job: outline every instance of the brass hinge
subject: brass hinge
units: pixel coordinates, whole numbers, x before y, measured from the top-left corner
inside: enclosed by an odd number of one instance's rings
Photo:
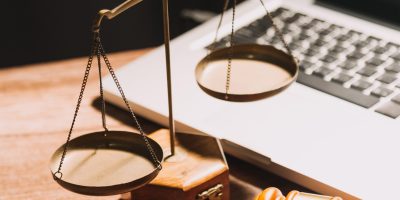
[[[197,195],[196,200],[222,200],[223,194],[223,185],[221,184],[217,184],[217,185],[207,190],[202,192]]]

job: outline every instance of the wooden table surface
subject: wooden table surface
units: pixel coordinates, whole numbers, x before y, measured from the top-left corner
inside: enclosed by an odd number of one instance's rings
[[[87,58],[78,58],[61,61],[5,68],[0,70],[0,200],[27,199],[66,199],[70,200],[81,199],[118,199],[120,196],[96,197],[82,196],[65,190],[56,184],[52,178],[48,165],[49,159],[54,150],[64,143],[66,139],[79,93]],[[294,189],[304,191],[305,189],[297,185],[230,156],[227,156],[230,167],[231,193],[231,198],[240,200],[251,199],[263,188],[274,186],[280,188],[285,194],[289,191]],[[73,137],[85,133],[101,129],[101,117],[98,105],[98,75],[96,70],[92,70],[73,134]],[[136,130],[127,123],[130,119],[128,114],[124,111],[108,105],[107,115],[109,128],[124,130]],[[114,67],[117,68],[150,51],[146,49],[110,54],[109,58]],[[139,118],[147,134],[162,127],[143,118]]]

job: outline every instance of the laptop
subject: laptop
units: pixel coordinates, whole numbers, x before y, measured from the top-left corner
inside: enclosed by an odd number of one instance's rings
[[[364,5],[371,4],[389,16],[394,9],[400,11],[400,4],[395,0],[378,1],[374,0],[353,1],[329,0],[318,1],[292,0],[265,0],[265,4],[271,12],[277,25],[282,31],[295,55],[300,61],[300,73],[296,83],[277,95],[253,102],[230,102],[219,100],[204,93],[195,81],[195,66],[207,53],[207,49],[212,42],[218,22],[216,17],[173,40],[171,44],[171,54],[174,114],[178,131],[194,131],[200,134],[207,134],[221,139],[224,151],[320,193],[340,196],[346,199],[391,199],[398,188],[400,177],[400,89],[400,33],[393,22],[389,20],[375,20],[372,13],[363,18],[349,4],[359,2]],[[140,115],[168,127],[168,117],[167,94],[164,47],[160,47],[119,69],[116,73],[135,112]],[[248,0],[238,6],[236,12],[236,30],[235,41],[239,43],[250,43],[271,44],[282,49],[277,36],[265,20],[265,12],[258,0]],[[124,108],[121,98],[110,77],[105,78],[105,96],[107,101]],[[226,46],[230,28],[231,11],[227,11],[220,32],[221,37],[217,44],[221,47]]]

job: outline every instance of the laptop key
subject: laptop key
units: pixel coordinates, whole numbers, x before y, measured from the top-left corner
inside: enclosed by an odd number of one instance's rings
[[[283,8],[281,7],[277,9],[273,12],[271,14],[272,17],[277,17],[283,14],[284,13],[290,12],[289,11],[289,10],[285,8]]]
[[[363,33],[354,30],[350,30],[350,32],[349,30],[347,34],[354,36],[360,37],[362,34]]]
[[[285,26],[284,28],[279,31],[283,32],[281,33],[285,35],[290,34],[295,34],[299,32],[300,31],[296,29],[291,27],[292,26]]]
[[[307,56],[312,57],[318,55],[316,54],[320,54],[320,51],[316,50],[318,49],[313,48],[309,48],[304,54]]]
[[[320,35],[324,36],[328,35],[333,31],[329,29],[323,29],[317,33],[321,34]]]
[[[256,42],[256,38],[252,37],[245,36],[245,35],[236,34],[235,33],[234,38],[233,40],[235,44],[249,44],[249,43],[251,44]]]
[[[312,45],[318,47],[322,47],[326,46],[329,42],[328,42],[325,40],[321,39],[317,39]]]
[[[311,62],[306,60],[303,60],[301,61],[299,66],[302,71],[303,69],[303,71],[308,69],[314,66],[315,65]]]
[[[367,77],[369,77],[375,74],[378,71],[375,68],[371,67],[367,67],[369,66],[365,67],[361,69],[358,71],[357,72],[357,73]]]
[[[329,94],[358,105],[367,108],[369,108],[376,104],[379,100],[380,99],[374,96],[369,96],[365,95],[360,92],[359,91],[347,88],[335,83],[326,81],[317,76],[309,75],[305,74],[304,72],[300,72],[298,77],[297,82]]]
[[[296,50],[301,51],[303,50],[303,45],[302,47],[301,43],[299,43],[293,42],[289,44],[289,48],[292,50]]]
[[[328,43],[330,43],[330,42],[335,40],[329,35],[318,35],[318,40],[322,40]]]
[[[342,53],[346,51],[347,49],[344,47],[337,45],[333,47],[330,49],[331,52],[336,53]]]
[[[356,50],[357,51],[354,51],[348,55],[346,56],[349,58],[358,60],[366,56],[366,54]]]
[[[235,32],[235,35],[238,36],[239,36],[247,38],[256,38],[262,35],[259,35],[254,31],[247,27],[243,28],[242,28]]]
[[[356,48],[361,49],[366,48],[368,49],[373,48],[378,44],[378,40],[372,37],[368,37],[367,39],[355,41],[353,44]]]
[[[312,28],[318,25],[318,24],[322,24],[323,22],[322,20],[316,19],[312,19],[310,22],[301,26],[302,29],[306,29],[307,30]]]
[[[390,72],[399,73],[400,71],[400,62],[396,62],[394,63],[393,63],[387,67],[386,66],[385,70]]]
[[[377,109],[375,111],[382,114],[392,118],[397,118],[400,114],[400,104],[395,103],[391,101],[387,102],[381,106]]]
[[[378,38],[373,36],[368,36],[367,40],[371,42],[379,42],[381,39]]]
[[[341,73],[338,74],[332,78],[332,81],[340,84],[343,84],[347,82],[353,78],[353,77],[347,74]]]
[[[397,80],[397,77],[393,75],[389,74],[385,74],[381,75],[381,76],[377,78],[377,80],[387,84],[390,84]]]
[[[368,65],[378,66],[383,64],[384,62],[385,64],[385,60],[382,59],[377,57],[374,57],[372,58],[366,62]]]
[[[391,47],[387,45],[383,46],[377,46],[372,50],[376,53],[379,54],[383,54],[389,51],[390,51]]]
[[[228,42],[225,38],[219,41],[214,44],[213,43],[208,46],[207,49],[212,50],[213,48],[213,50],[221,48],[224,48],[229,46],[229,40]]]
[[[347,60],[345,61],[338,66],[346,70],[350,70],[358,66],[358,64],[356,60]]]
[[[315,74],[315,75],[320,77],[323,78],[327,76],[333,72],[334,71],[330,69],[325,67],[321,67],[317,69],[312,73]]]
[[[324,36],[336,33],[338,32],[339,28],[333,25],[330,25],[328,28],[322,29],[319,31],[317,32],[321,35]]]
[[[284,19],[283,21],[289,24],[293,23],[300,19],[302,16],[301,14],[297,13],[295,14],[291,17]]]
[[[373,95],[379,97],[386,97],[393,93],[393,92],[394,91],[387,88],[383,87],[379,87],[375,89],[370,93]]]
[[[349,41],[352,37],[352,35],[348,34],[340,34],[342,35],[338,35],[336,38],[336,40],[340,41],[341,42]]]
[[[392,42],[389,42],[385,45],[388,46],[391,48],[395,48],[393,49],[400,48],[400,45],[398,44],[396,44]]]
[[[250,24],[249,27],[251,27],[251,29],[256,31],[259,32],[264,32],[264,34],[266,30],[271,26],[270,22],[265,19],[265,17],[263,17],[259,19]]]
[[[353,44],[355,47],[359,49],[364,48],[370,45],[368,41],[366,40],[359,40],[353,43]]]
[[[332,63],[336,61],[338,59],[337,56],[330,54],[329,54],[325,55],[325,56],[321,58],[321,60],[327,63]]]
[[[311,35],[304,32],[301,32],[298,36],[294,38],[294,40],[299,41],[303,41],[308,39],[312,36]]]
[[[400,94],[398,94],[398,95],[392,98],[392,101],[396,103],[400,104]]]
[[[372,83],[369,82],[364,80],[359,80],[355,82],[350,86],[353,88],[360,91],[363,91],[367,89],[372,86]]]
[[[400,52],[397,52],[392,55],[390,57],[398,61],[400,61]]]

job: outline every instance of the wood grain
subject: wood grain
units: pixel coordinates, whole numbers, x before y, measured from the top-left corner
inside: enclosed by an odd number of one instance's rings
[[[169,200],[194,200],[198,194],[211,188],[218,184],[223,184],[223,200],[229,200],[229,178],[228,168],[220,151],[217,141],[213,138],[205,136],[176,133],[176,157],[168,159],[163,162],[163,168],[155,179],[148,185],[133,192],[132,194],[135,198],[156,200],[160,199]],[[160,129],[149,136],[160,144],[163,149],[166,156],[170,155],[169,133],[168,129]]]

